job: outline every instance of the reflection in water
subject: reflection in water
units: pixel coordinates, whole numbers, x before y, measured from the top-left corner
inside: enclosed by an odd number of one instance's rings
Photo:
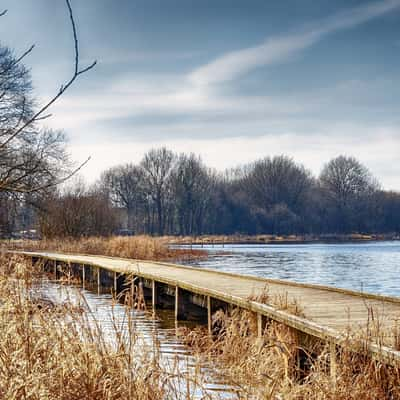
[[[228,272],[247,274],[269,278],[290,280],[300,282],[320,284],[386,295],[400,296],[400,242],[383,242],[348,244],[258,245],[242,245],[204,246],[210,253],[210,257],[205,260],[194,260],[191,265],[216,269]]]
[[[164,370],[170,371],[173,376],[178,370],[181,376],[186,374],[192,376],[196,375],[197,379],[205,379],[196,383],[171,377],[174,392],[180,393],[182,399],[186,399],[188,390],[190,391],[192,398],[204,399],[208,398],[223,399],[237,398],[233,389],[223,384],[218,378],[213,370],[213,366],[202,363],[201,368],[201,373],[196,373],[199,363],[191,354],[189,349],[179,339],[176,334],[177,327],[174,316],[174,312],[170,310],[161,310],[157,312],[157,318],[152,317],[150,313],[128,309],[122,304],[113,302],[112,296],[106,293],[98,294],[93,291],[84,290],[78,287],[66,286],[43,279],[40,285],[34,288],[35,296],[48,299],[55,304],[61,304],[68,301],[85,309],[89,322],[97,325],[103,333],[106,340],[113,344],[117,344],[115,323],[120,331],[127,335],[129,331],[129,324],[127,320],[127,313],[130,313],[131,321],[134,325],[135,345],[140,347],[139,351],[143,351],[150,355],[156,353],[160,355],[160,361]]]

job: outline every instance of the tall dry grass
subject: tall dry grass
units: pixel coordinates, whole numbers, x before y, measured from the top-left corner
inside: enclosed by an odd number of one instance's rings
[[[1,259],[0,268],[0,398],[10,400],[32,399],[77,400],[129,399],[148,400],[175,399],[182,398],[182,393],[178,392],[178,388],[185,387],[187,380],[196,381],[196,376],[188,376],[180,372],[178,362],[175,368],[165,367],[156,348],[151,351],[147,348],[138,345],[133,321],[126,317],[128,322],[123,329],[117,322],[113,326],[116,342],[110,342],[109,338],[88,316],[88,311],[69,302],[58,305],[33,296],[31,290],[38,276],[28,263],[17,257]],[[183,397],[188,400],[193,398],[188,394]]]
[[[0,259],[0,398],[13,400],[26,399],[88,399],[187,399],[193,399],[193,394],[181,392],[188,381],[198,383],[206,379],[196,367],[197,374],[192,376],[182,372],[178,362],[173,369],[165,367],[157,349],[138,346],[133,320],[122,330],[116,322],[113,329],[117,339],[114,343],[89,319],[83,298],[83,307],[78,307],[69,302],[57,305],[33,296],[31,289],[39,278],[38,271],[16,256]],[[322,343],[316,343],[313,349],[303,349],[301,337],[291,329],[272,321],[266,321],[262,337],[257,336],[257,322],[254,313],[235,309],[228,312],[219,311],[213,315],[214,336],[210,336],[203,327],[193,330],[181,329],[181,338],[191,347],[201,363],[214,366],[215,372],[226,385],[236,388],[236,399],[359,400],[400,399],[400,365],[390,366],[370,358],[366,350],[365,341],[378,334],[372,327],[367,333],[367,338],[349,334],[347,340],[337,352],[336,380],[331,379],[329,366],[330,356],[328,347]],[[302,311],[298,304],[288,302],[284,297],[272,299],[266,292],[258,301],[273,302],[278,307],[299,315]],[[218,398],[215,393],[207,398]]]
[[[186,344],[190,346],[197,355],[208,362],[218,360],[220,376],[226,383],[238,387],[238,396],[242,399],[328,400],[367,400],[400,399],[400,363],[391,366],[370,357],[367,344],[372,341],[377,342],[382,334],[376,326],[369,328],[365,331],[356,333],[349,331],[341,347],[337,347],[336,379],[332,378],[330,371],[330,352],[329,345],[320,341],[309,341],[305,349],[304,338],[290,328],[273,321],[267,321],[261,337],[258,336],[256,316],[253,312],[234,309],[228,312],[218,311],[213,317],[213,336],[208,335],[205,328],[200,327],[190,331],[182,329],[181,336]],[[277,307],[296,315],[302,316],[302,310],[298,303],[289,303],[284,297],[271,299],[267,292],[259,301],[272,303]]]
[[[175,249],[169,248],[165,240],[143,235],[136,236],[93,237],[83,237],[78,239],[68,238],[62,239],[26,240],[6,243],[8,248],[20,249],[36,251],[42,250],[75,253],[80,253],[98,255],[103,255],[126,258],[130,258],[146,260],[169,261],[186,261],[195,258],[206,257],[207,253],[205,251],[192,249]]]

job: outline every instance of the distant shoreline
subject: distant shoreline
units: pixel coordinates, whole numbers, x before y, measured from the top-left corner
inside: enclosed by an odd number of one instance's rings
[[[202,246],[209,245],[225,245],[242,244],[255,245],[260,244],[269,245],[310,244],[324,243],[328,244],[353,243],[364,243],[388,241],[396,241],[400,240],[400,235],[394,234],[377,234],[373,235],[353,234],[347,235],[330,235],[312,236],[308,235],[304,236],[287,236],[267,235],[247,236],[239,235],[229,236],[208,236],[192,237],[188,236],[182,237],[169,237],[165,239],[169,245],[198,245]]]

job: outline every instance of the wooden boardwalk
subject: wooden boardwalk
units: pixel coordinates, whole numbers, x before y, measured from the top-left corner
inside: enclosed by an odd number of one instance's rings
[[[272,280],[205,269],[195,268],[166,263],[132,260],[101,256],[61,254],[50,252],[20,252],[25,256],[96,267],[117,273],[130,274],[177,288],[211,299],[215,299],[247,309],[251,310],[259,314],[283,323],[304,333],[339,345],[349,327],[353,331],[366,330],[372,318],[380,323],[381,329],[387,331],[386,347],[370,344],[372,353],[384,354],[387,359],[400,359],[400,353],[392,349],[391,336],[400,316],[400,298],[379,296],[315,285],[301,284],[277,280]],[[278,296],[287,296],[289,302],[295,301],[300,305],[305,317],[300,318],[278,309],[272,304],[264,304],[249,300],[249,296],[256,296],[264,292],[266,287],[271,298]]]

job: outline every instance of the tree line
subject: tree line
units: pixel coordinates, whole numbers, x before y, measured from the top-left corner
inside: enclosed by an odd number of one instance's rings
[[[38,228],[42,236],[72,236],[107,235],[115,233],[128,233],[158,235],[234,234],[239,233],[251,234],[268,233],[279,235],[284,234],[374,232],[400,232],[400,193],[384,190],[366,167],[353,157],[341,155],[327,162],[317,178],[302,165],[285,155],[264,158],[228,171],[218,172],[208,167],[194,154],[177,154],[165,148],[151,149],[140,162],[123,164],[104,171],[96,184],[88,186],[80,182],[60,188],[60,184],[70,179],[83,165],[74,168],[65,149],[65,137],[62,131],[43,128],[43,121],[49,117],[48,110],[81,75],[94,67],[95,63],[80,68],[77,34],[70,2],[65,0],[71,24],[75,52],[71,76],[49,100],[41,104],[35,99],[29,69],[23,64],[26,58],[34,49],[33,45],[21,54],[0,43],[0,237],[10,237],[17,231]],[[4,18],[5,13],[0,11],[0,17]]]
[[[299,234],[396,233],[400,232],[400,193],[384,191],[368,169],[353,157],[341,155],[327,162],[317,178],[311,172],[288,156],[284,155],[263,158],[246,165],[220,173],[206,166],[196,154],[177,154],[163,147],[150,150],[138,164],[129,163],[116,166],[104,171],[96,184],[86,188],[82,182],[62,191],[53,192],[38,201],[38,220],[43,234],[47,236],[67,235],[74,236],[117,233],[167,235],[236,234],[257,234],[266,233],[278,235]]]

